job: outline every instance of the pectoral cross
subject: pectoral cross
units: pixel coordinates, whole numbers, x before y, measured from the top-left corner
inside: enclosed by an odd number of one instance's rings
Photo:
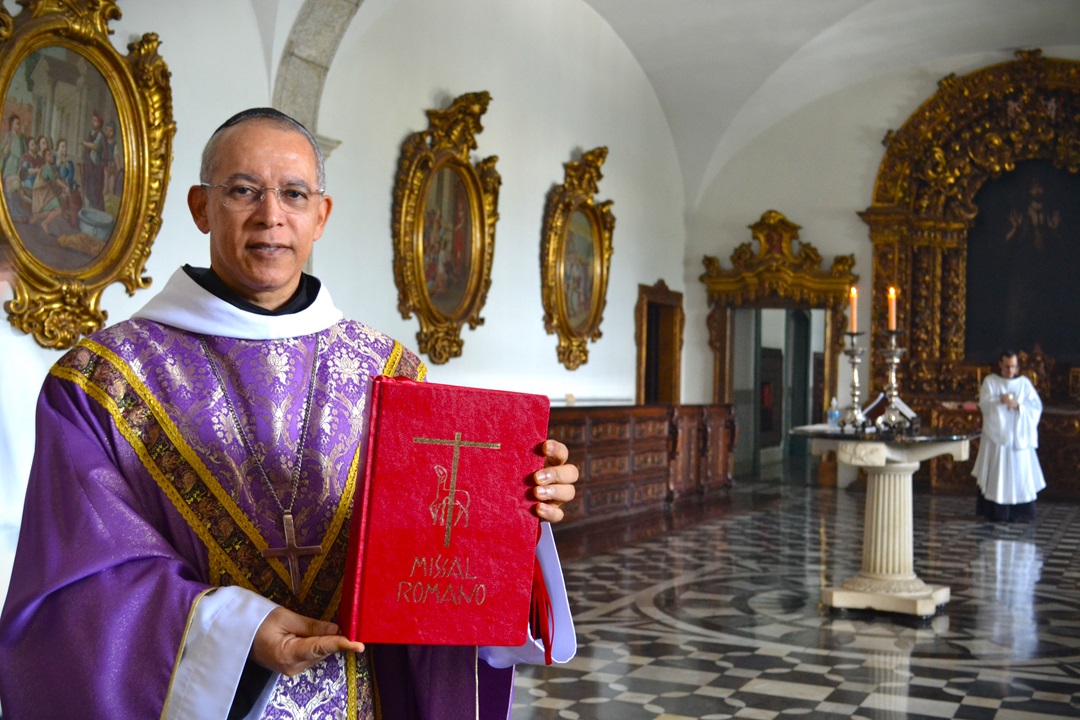
[[[454,439],[414,438],[414,443],[446,445],[453,445],[453,456],[449,489],[448,493],[445,529],[444,546],[449,548],[453,524],[453,516],[455,497],[457,490],[457,475],[461,447],[492,449],[500,449],[500,443],[488,443],[468,441],[461,441],[461,432],[455,432]]]
[[[277,548],[269,548],[263,551],[264,558],[286,557],[293,591],[295,595],[299,597],[300,593],[301,578],[298,559],[302,556],[319,555],[322,551],[321,546],[297,546],[296,540],[293,515],[289,513],[283,513],[283,522],[286,546]]]

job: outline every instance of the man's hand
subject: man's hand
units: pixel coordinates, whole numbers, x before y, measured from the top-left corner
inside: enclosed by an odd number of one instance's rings
[[[536,509],[538,517],[555,524],[563,519],[564,513],[560,506],[574,498],[576,493],[574,485],[579,475],[577,467],[567,463],[569,453],[567,447],[560,442],[549,439],[544,442],[545,468],[535,473],[534,478],[537,486],[533,492],[536,499],[540,501]]]
[[[340,633],[340,629],[336,624],[302,616],[280,606],[268,615],[256,633],[250,653],[251,659],[269,670],[289,676],[302,672],[333,653],[346,650],[360,652],[365,649],[362,643],[350,641]]]

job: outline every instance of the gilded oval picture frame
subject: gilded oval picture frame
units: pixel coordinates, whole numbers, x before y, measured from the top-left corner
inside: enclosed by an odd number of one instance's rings
[[[559,336],[557,354],[560,362],[571,371],[588,361],[588,343],[601,338],[600,326],[605,306],[615,218],[611,211],[612,201],[596,202],[600,169],[607,155],[607,148],[601,147],[582,154],[581,161],[565,163],[565,182],[550,191],[545,212],[541,253],[541,280],[546,332]]]
[[[403,144],[395,184],[392,217],[395,280],[399,296],[398,309],[406,320],[415,314],[419,320],[418,351],[440,365],[462,354],[461,328],[467,324],[473,329],[484,323],[480,314],[490,286],[498,195],[501,179],[495,168],[495,155],[473,163],[468,154],[477,147],[475,137],[482,129],[479,121],[491,99],[487,92],[462,94],[445,110],[428,110],[429,130],[410,134]]]
[[[103,289],[114,282],[122,282],[130,294],[151,284],[143,272],[155,236],[160,226],[174,131],[167,68],[157,52],[159,40],[152,32],[128,46],[129,54],[121,57],[108,40],[108,23],[121,15],[114,2],[84,0],[65,3],[31,0],[14,19],[0,6],[0,90],[3,100],[0,140],[0,231],[9,239],[16,279],[14,299],[5,305],[10,322],[46,347],[64,349],[103,326],[108,314],[98,306]]]

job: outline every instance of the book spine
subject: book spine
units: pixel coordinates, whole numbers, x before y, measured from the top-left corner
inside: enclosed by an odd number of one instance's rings
[[[380,376],[373,378],[366,433],[366,447],[361,446],[363,471],[356,479],[358,486],[354,495],[352,515],[350,525],[350,542],[343,582],[341,600],[339,607],[339,625],[344,635],[354,641],[359,640],[361,629],[361,601],[364,578],[364,561],[371,504],[372,470],[373,446],[377,438],[377,421],[381,386],[385,378]]]

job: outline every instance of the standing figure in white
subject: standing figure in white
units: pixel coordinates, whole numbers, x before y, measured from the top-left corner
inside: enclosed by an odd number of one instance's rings
[[[1034,502],[1038,494],[1046,485],[1037,454],[1038,442],[1037,427],[1043,410],[1040,398],[1030,379],[1018,374],[1019,364],[1017,354],[1011,350],[1004,350],[999,357],[999,373],[987,376],[981,386],[979,403],[983,424],[978,453],[972,473],[977,480],[979,492],[977,511],[979,515],[994,521],[1026,521],[1034,518]]]

